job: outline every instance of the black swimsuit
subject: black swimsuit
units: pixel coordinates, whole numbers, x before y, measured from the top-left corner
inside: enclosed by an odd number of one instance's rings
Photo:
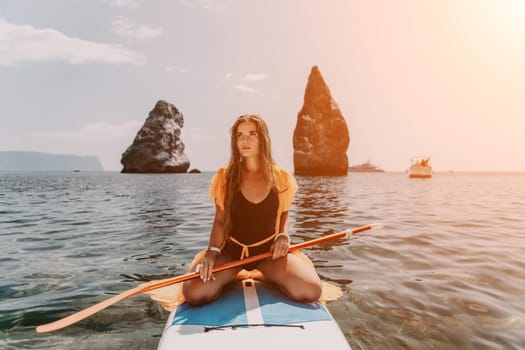
[[[279,199],[275,189],[272,188],[264,200],[258,203],[253,203],[247,200],[240,190],[236,190],[232,199],[232,224],[229,236],[245,245],[251,245],[269,238],[275,234],[275,227],[279,203]],[[228,239],[222,251],[235,259],[242,258],[243,247],[230,239]],[[273,239],[262,244],[248,248],[249,256],[252,256],[270,251],[270,248],[273,243]],[[261,262],[256,262],[242,267],[248,270],[254,269]]]

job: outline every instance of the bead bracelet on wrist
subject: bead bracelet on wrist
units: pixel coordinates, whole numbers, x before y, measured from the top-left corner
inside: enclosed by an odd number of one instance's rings
[[[206,253],[211,252],[215,252],[217,255],[221,253],[221,249],[217,247],[213,246],[211,246],[207,248]]]

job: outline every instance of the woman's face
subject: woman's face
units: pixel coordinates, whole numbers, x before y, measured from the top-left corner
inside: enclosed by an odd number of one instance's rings
[[[242,122],[238,125],[236,133],[237,147],[240,154],[243,158],[249,157],[253,157],[258,156],[259,152],[259,136],[254,122]]]

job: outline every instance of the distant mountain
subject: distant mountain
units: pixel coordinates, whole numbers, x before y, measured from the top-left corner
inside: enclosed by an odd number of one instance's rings
[[[0,171],[72,171],[76,170],[85,171],[102,171],[104,170],[98,158],[94,156],[64,155],[27,151],[0,151]]]

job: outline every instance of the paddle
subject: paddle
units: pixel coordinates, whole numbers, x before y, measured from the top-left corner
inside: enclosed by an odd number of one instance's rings
[[[110,298],[59,320],[36,327],[38,333],[52,332],[66,327],[78,322],[120,301],[139,294],[182,282],[199,277],[199,272],[191,272],[183,275],[159,281],[153,281],[148,284],[139,286],[121,293]],[[342,238],[346,238],[354,234],[376,228],[382,228],[383,224],[374,224],[356,228],[351,230],[347,230],[297,244],[290,246],[288,251],[290,252],[311,246]],[[213,272],[217,272],[240,266],[249,263],[272,257],[272,252],[265,253],[243,259],[219,265],[214,267]]]

